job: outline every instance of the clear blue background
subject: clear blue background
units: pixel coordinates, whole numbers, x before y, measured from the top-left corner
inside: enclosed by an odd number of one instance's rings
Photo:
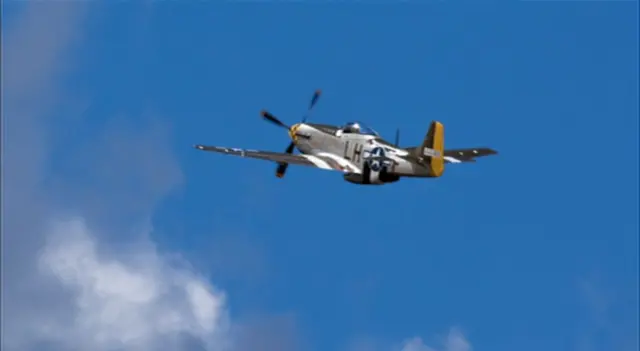
[[[134,123],[150,112],[170,122],[172,141],[185,176],[184,186],[158,208],[155,235],[163,249],[182,252],[229,294],[232,317],[240,318],[253,313],[295,313],[303,339],[316,350],[343,350],[352,339],[363,335],[394,343],[419,334],[427,339],[458,324],[477,351],[574,350],[582,333],[591,333],[589,303],[584,304],[581,282],[593,279],[616,295],[608,312],[611,324],[637,335],[638,215],[638,26],[636,2],[537,2],[394,4],[249,3],[219,4],[196,1],[94,3],[85,25],[78,69],[68,84],[92,99],[86,130],[99,130],[110,117],[123,114]],[[399,126],[402,146],[419,145],[432,118],[445,123],[447,147],[491,146],[501,153],[475,164],[449,165],[442,179],[408,180],[380,187],[357,186],[344,182],[338,173],[292,166],[284,179],[275,178],[275,164],[200,152],[190,148],[194,143],[282,151],[288,144],[286,132],[261,120],[258,112],[265,107],[287,123],[299,121],[315,88],[324,90],[311,121],[338,124],[358,118],[391,140]],[[615,351],[615,334],[590,335],[596,349]],[[235,258],[214,269],[216,246],[224,241]],[[4,14],[9,20],[14,8]]]

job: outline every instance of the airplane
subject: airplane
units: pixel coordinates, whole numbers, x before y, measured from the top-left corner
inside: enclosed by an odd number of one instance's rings
[[[321,93],[318,89],[312,98],[306,114],[300,123],[287,125],[265,110],[261,112],[264,119],[287,130],[291,141],[284,153],[203,145],[193,145],[196,149],[243,157],[272,161],[277,163],[276,176],[280,178],[284,176],[289,164],[311,166],[327,170],[340,171],[347,182],[363,185],[379,185],[396,182],[405,177],[435,178],[442,177],[446,164],[475,162],[477,157],[494,155],[498,152],[488,147],[452,149],[444,149],[444,127],[441,122],[432,121],[421,145],[403,148],[399,146],[399,129],[396,133],[395,144],[385,140],[375,131],[361,122],[349,122],[342,126],[306,122]],[[300,154],[293,153],[296,148]]]

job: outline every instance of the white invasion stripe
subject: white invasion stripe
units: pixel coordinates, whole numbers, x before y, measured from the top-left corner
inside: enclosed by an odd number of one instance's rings
[[[325,158],[325,160],[322,159],[322,157],[327,157],[323,154],[321,154],[315,153],[317,154],[313,156],[311,156],[316,158],[330,167],[330,169],[334,170],[343,171],[343,169],[340,169],[341,165],[339,164],[338,163],[337,167],[335,163],[328,162]],[[333,161],[333,159],[329,157],[329,161]]]
[[[406,156],[410,153],[405,150],[401,150],[396,148],[395,150],[394,148],[395,153],[400,156]]]
[[[433,149],[425,147],[423,150],[423,155],[426,156],[436,157],[440,157],[441,155],[440,151]]]
[[[319,152],[315,155],[322,157],[325,157],[330,159],[334,161],[340,165],[345,168],[351,173],[360,174],[362,173],[360,169],[353,164],[347,160],[334,154],[325,152]]]
[[[445,156],[444,159],[452,163],[461,163],[461,161],[457,159],[450,156]]]
[[[304,154],[305,155],[301,155],[306,158],[310,161],[316,166],[320,168],[325,169],[331,170],[333,169],[328,163],[317,157],[312,155]]]

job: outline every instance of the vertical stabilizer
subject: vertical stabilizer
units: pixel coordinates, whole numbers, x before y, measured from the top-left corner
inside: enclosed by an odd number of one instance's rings
[[[433,121],[430,126],[426,136],[421,146],[414,151],[416,156],[428,168],[430,177],[439,177],[443,174],[445,166],[444,157],[444,128],[443,124],[437,121]]]

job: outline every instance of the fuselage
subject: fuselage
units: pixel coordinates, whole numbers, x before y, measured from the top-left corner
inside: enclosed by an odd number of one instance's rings
[[[411,177],[428,177],[428,171],[426,167],[412,160],[409,152],[394,145],[382,139],[376,134],[351,133],[341,128],[331,125],[299,123],[290,128],[289,134],[296,147],[301,153],[329,158],[344,167],[347,172],[345,179],[354,183],[379,184],[396,181],[402,176]],[[351,174],[350,169],[354,166],[366,176]],[[369,175],[371,179],[366,179]]]

